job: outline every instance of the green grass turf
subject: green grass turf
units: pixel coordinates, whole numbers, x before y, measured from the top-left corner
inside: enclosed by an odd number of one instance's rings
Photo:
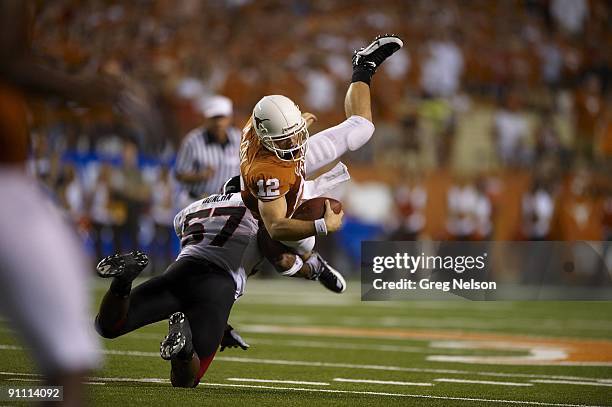
[[[351,282],[352,289],[341,295],[329,294],[318,283],[277,278],[250,281],[245,295],[234,307],[230,321],[253,346],[247,351],[232,349],[218,354],[203,380],[203,384],[194,389],[173,389],[168,382],[169,364],[157,356],[159,342],[166,332],[165,322],[152,325],[118,339],[101,341],[107,352],[103,368],[92,375],[92,384],[87,385],[93,405],[144,405],[157,406],[186,405],[237,406],[241,405],[340,406],[403,405],[446,406],[473,406],[491,404],[484,400],[504,400],[518,402],[510,405],[548,405],[535,403],[557,403],[561,405],[612,405],[612,366],[543,366],[459,363],[434,361],[426,358],[437,355],[464,356],[526,356],[529,351],[501,346],[494,349],[441,348],[436,346],[465,334],[518,335],[551,338],[612,339],[612,302],[473,302],[465,301],[360,303],[358,282]],[[13,347],[20,345],[5,323],[0,327],[0,387],[36,384],[37,377],[22,374],[35,372],[25,352]],[[482,384],[439,382],[440,378],[450,379],[530,383],[531,387],[516,387]],[[230,381],[230,378],[324,382],[330,385],[290,384]],[[431,386],[338,382],[335,378],[427,383]],[[531,383],[535,379],[599,382],[604,386],[555,383]],[[95,295],[97,302],[107,286],[103,280],[96,285]],[[420,332],[423,336],[402,338],[398,334]],[[316,327],[317,332],[303,333],[304,327]],[[143,379],[162,379],[148,382],[135,381]],[[507,401],[492,405],[509,405]],[[286,332],[296,328],[300,332]]]

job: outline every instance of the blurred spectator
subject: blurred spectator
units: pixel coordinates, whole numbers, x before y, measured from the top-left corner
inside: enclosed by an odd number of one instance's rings
[[[593,160],[594,154],[594,146],[596,127],[603,115],[604,111],[604,102],[601,91],[601,82],[597,76],[593,75],[589,75],[584,80],[581,87],[577,91],[575,96],[576,116],[576,146],[578,155],[589,162]]]
[[[387,166],[398,172],[398,174],[406,172],[410,173],[416,169],[422,170],[424,166],[422,162],[423,150],[423,137],[419,128],[419,120],[418,115],[414,112],[410,111],[405,114],[395,132],[388,131],[389,138],[384,140],[378,136],[375,141],[379,151],[379,163],[383,163]]]
[[[537,177],[532,183],[529,190],[524,193],[521,200],[521,222],[520,239],[528,241],[543,241],[550,240],[555,207],[555,198],[549,184],[541,177]],[[551,244],[535,244],[531,243],[525,246],[525,254],[519,258],[521,279],[523,283],[541,284],[547,278],[553,277],[547,271],[554,268],[553,263],[559,260],[558,246]],[[554,276],[555,281],[559,278]]]
[[[461,49],[453,42],[448,31],[445,31],[440,37],[429,42],[426,46],[426,56],[421,69],[421,86],[426,95],[437,97],[446,97],[453,96],[460,88],[461,83],[460,81],[463,70],[464,62]]]
[[[610,242],[612,242],[612,193],[610,190],[607,197],[604,200],[604,219],[603,223],[604,227],[604,236],[603,240]]]
[[[491,219],[492,215],[492,208],[491,201],[481,186],[471,181],[460,181],[452,186],[449,190],[447,196],[448,213],[447,224],[447,231],[452,240],[480,240],[485,239],[490,236],[492,229]]]
[[[44,182],[48,182],[51,175],[51,153],[49,146],[48,138],[36,132],[32,132],[30,139],[31,140],[30,149],[31,149],[27,164],[28,173]]]
[[[581,32],[583,28],[584,22],[589,12],[587,0],[552,0],[550,4],[551,10],[551,14],[555,19],[556,21],[563,29],[572,34],[577,34]]]
[[[546,240],[550,238],[551,227],[555,205],[554,198],[552,194],[551,188],[542,181],[537,180],[532,183],[529,191],[525,192],[522,198],[521,206],[522,218],[522,236],[527,240],[533,241]]]
[[[155,226],[154,250],[153,267],[154,271],[162,272],[172,260],[173,252],[172,240],[174,232],[173,225],[173,220],[176,212],[173,200],[173,186],[169,168],[166,166],[162,166],[159,175],[152,188],[152,215]]]
[[[312,70],[305,73],[306,87],[305,101],[307,106],[314,111],[319,112],[326,112],[337,107],[335,96],[336,96],[335,83],[329,74],[323,70]]]
[[[191,198],[196,199],[206,194],[218,193],[226,180],[239,174],[239,149],[241,133],[237,128],[231,126],[233,112],[232,103],[228,98],[221,96],[215,96],[203,101],[202,112],[205,119],[204,125],[193,130],[185,137],[178,153],[176,165],[176,178],[181,182]]]
[[[538,55],[541,61],[540,64],[541,77],[548,86],[554,89],[558,86],[561,78],[563,66],[563,55],[558,43],[553,39],[551,34],[550,38],[539,46],[538,51]]]
[[[63,169],[62,181],[63,187],[63,201],[73,220],[78,221],[85,215],[85,198],[83,189],[80,178],[74,165],[70,164],[66,164]]]
[[[140,247],[139,236],[141,215],[148,206],[150,198],[150,192],[149,187],[145,182],[138,164],[138,150],[136,144],[131,142],[126,142],[123,149],[121,167],[115,172],[112,182],[112,186],[113,194],[116,198],[125,208],[125,221],[121,223],[120,234],[121,250],[124,252],[130,251],[136,248]]]
[[[447,99],[426,99],[421,104],[419,111],[418,131],[417,134],[423,133],[422,141],[424,144],[428,143],[433,146],[434,160],[437,165],[443,167],[447,165],[454,142],[454,138],[456,127],[455,113],[452,105]]]
[[[608,191],[607,195],[604,201],[604,217],[603,221],[604,229],[604,247],[603,258],[607,268],[607,270],[612,270],[612,191]]]
[[[124,208],[115,204],[111,193],[112,167],[107,164],[102,164],[99,171],[95,185],[92,192],[90,208],[90,216],[93,230],[96,259],[101,259],[108,253],[104,249],[105,245],[112,241],[112,252],[116,253],[121,250],[119,225],[125,221],[126,214]]]
[[[569,179],[560,197],[555,215],[552,239],[570,241],[569,248],[569,254],[574,265],[574,273],[573,278],[587,279],[595,284],[610,278],[601,259],[602,253],[592,249],[591,245],[580,244],[580,241],[592,242],[596,245],[605,238],[606,212],[605,202],[597,189],[595,175],[589,167],[583,165]]]
[[[575,174],[571,176],[567,184],[561,194],[555,216],[553,235],[553,240],[575,240],[598,241],[604,239],[603,218],[604,220],[603,203],[594,193],[592,185],[592,174],[585,168],[580,168]]]
[[[519,111],[520,105],[518,97],[514,92],[510,92],[507,96],[503,98],[495,115],[493,133],[500,162],[505,166],[518,166],[523,165],[529,162],[531,158],[531,152],[527,146],[528,128],[527,120],[523,112]]]
[[[428,197],[426,188],[416,176],[411,176],[402,184],[395,189],[395,205],[397,209],[397,214],[398,228],[389,236],[393,240],[417,240],[425,227],[426,223],[425,211]]]
[[[540,161],[546,156],[553,156],[564,162],[569,162],[570,157],[568,152],[561,142],[559,133],[555,118],[550,109],[547,109],[539,115],[539,124],[535,131],[535,157],[536,161]]]
[[[601,158],[608,171],[612,171],[612,98],[612,94],[609,94],[606,109],[601,121],[599,123],[597,134],[598,134],[597,147],[601,156]]]

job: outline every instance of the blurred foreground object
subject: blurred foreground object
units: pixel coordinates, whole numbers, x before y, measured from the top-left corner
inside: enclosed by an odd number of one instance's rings
[[[79,406],[84,404],[82,381],[88,371],[97,367],[99,360],[98,345],[90,331],[86,279],[87,261],[78,241],[56,208],[50,204],[34,180],[25,172],[30,140],[24,94],[59,98],[89,105],[111,105],[143,129],[150,145],[160,144],[163,134],[163,127],[146,93],[135,84],[110,77],[76,76],[51,67],[44,63],[31,52],[28,40],[31,29],[32,3],[16,0],[8,0],[0,3],[0,141],[0,188],[6,195],[0,213],[0,221],[3,226],[0,236],[0,307],[7,315],[28,347],[32,349],[33,356],[47,383],[63,387],[65,406]]]

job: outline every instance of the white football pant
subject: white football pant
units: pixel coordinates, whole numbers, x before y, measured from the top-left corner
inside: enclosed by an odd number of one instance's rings
[[[31,178],[18,169],[11,167],[0,167],[0,189],[2,197],[0,204],[0,310],[14,326],[26,346],[32,350],[34,358],[43,374],[51,376],[94,368],[99,363],[98,342],[93,332],[87,289],[87,274],[90,268],[77,237],[70,229],[60,214]]]

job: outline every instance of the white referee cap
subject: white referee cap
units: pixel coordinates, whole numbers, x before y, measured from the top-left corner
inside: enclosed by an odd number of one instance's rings
[[[233,106],[232,101],[228,98],[224,96],[218,95],[213,96],[200,98],[199,105],[200,109],[205,118],[217,117],[218,116],[223,116],[227,117],[232,116],[233,112]]]

